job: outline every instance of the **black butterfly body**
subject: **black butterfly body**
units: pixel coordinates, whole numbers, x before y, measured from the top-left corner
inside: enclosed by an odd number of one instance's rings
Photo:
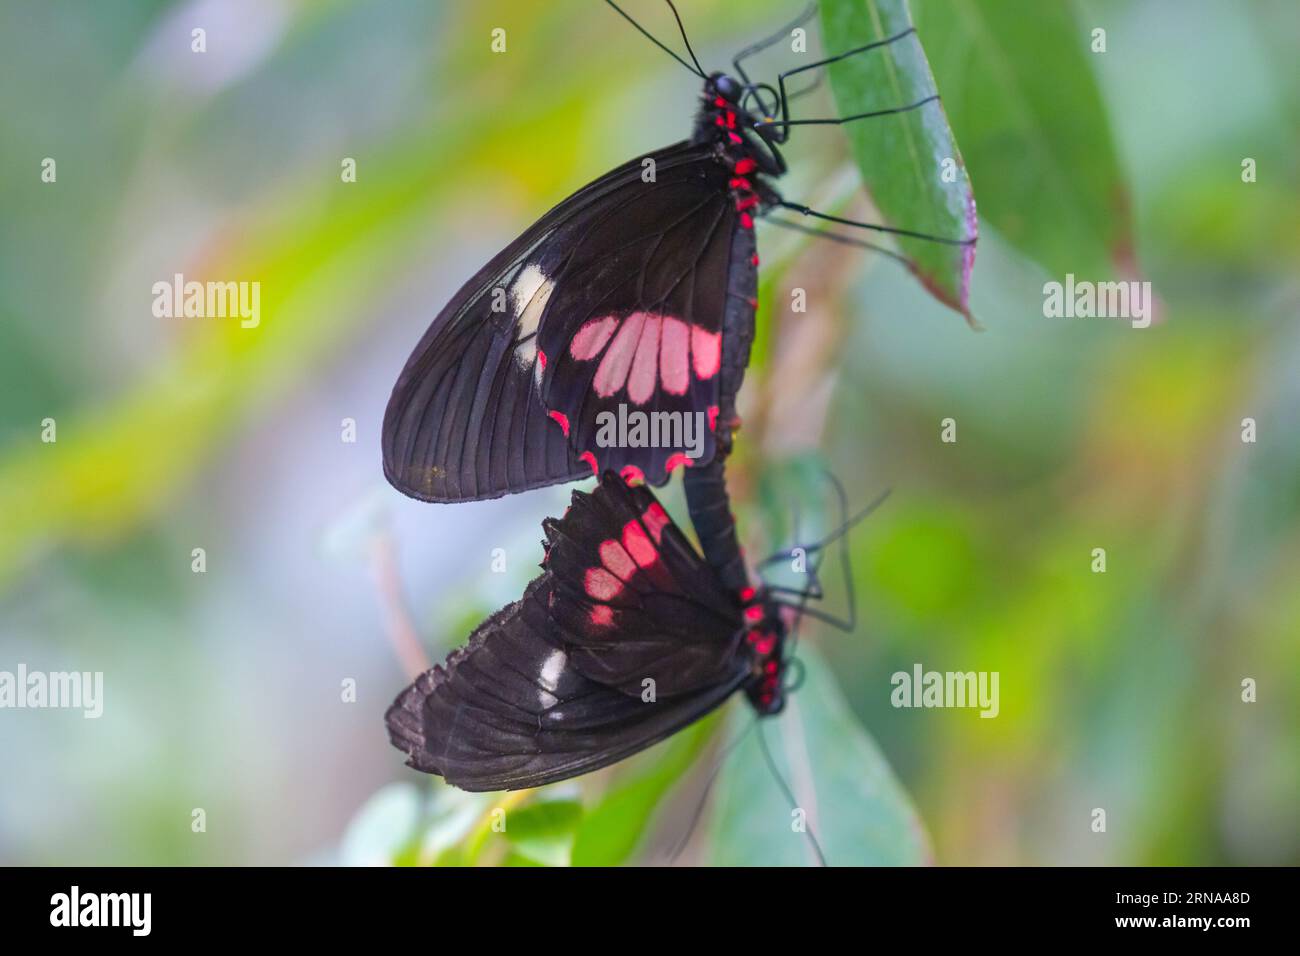
[[[739,595],[725,586],[664,511],[646,485],[630,486],[613,472],[605,472],[593,493],[576,492],[564,518],[546,520],[544,572],[529,585],[522,599],[493,614],[444,664],[427,671],[400,694],[385,716],[390,738],[416,770],[441,775],[451,784],[472,791],[530,788],[587,773],[645,749],[705,715],[742,688],[760,715],[782,710],[785,632],[779,604],[751,588]]]
[[[624,164],[554,207],[466,283],[432,322],[395,384],[383,424],[383,470],[394,487],[418,499],[447,502],[490,498],[613,470],[631,479],[661,486],[678,467],[704,465],[729,449],[736,400],[753,339],[758,266],[753,219],[778,197],[759,176],[784,173],[776,132],[759,126],[741,104],[745,88],[723,73],[707,77],[693,138]],[[602,413],[616,413],[620,404],[642,412],[692,414],[704,426],[699,444],[661,440],[643,448],[599,441]]]

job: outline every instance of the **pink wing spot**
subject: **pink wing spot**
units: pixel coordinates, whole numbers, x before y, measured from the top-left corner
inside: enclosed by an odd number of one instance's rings
[[[548,416],[558,423],[562,429],[563,433],[566,437],[569,435],[570,427],[568,417],[562,412],[552,410],[548,412]]]
[[[627,485],[632,485],[644,483],[645,479],[644,472],[637,466],[628,464],[619,473]]]
[[[658,558],[657,550],[638,521],[634,519],[626,524],[623,531],[623,546],[639,566],[645,568],[653,564]]]
[[[596,357],[601,351],[619,324],[618,319],[612,316],[607,316],[599,319],[591,320],[584,324],[574,336],[570,344],[570,353],[574,359],[586,361]]]
[[[665,474],[670,474],[676,469],[683,466],[690,467],[692,463],[690,458],[684,453],[678,452],[669,457],[665,465]]]
[[[614,617],[613,609],[607,605],[595,605],[590,609],[589,616],[589,620],[594,627],[607,628],[612,626]]]
[[[622,388],[627,378],[635,356],[646,314],[637,312],[624,319],[621,326],[605,352],[593,380],[593,386],[600,397],[610,397]]]
[[[717,421],[720,411],[719,406],[710,406],[707,411],[708,419],[708,426],[711,432],[716,432]],[[568,434],[567,424],[566,422],[565,434]],[[553,415],[556,413],[550,413]]]
[[[586,571],[584,584],[587,594],[594,599],[602,601],[608,601],[618,596],[623,588],[622,582],[608,571],[603,568],[591,568]]]
[[[660,343],[660,377],[664,389],[671,394],[682,395],[686,393],[690,382],[689,355],[690,337],[690,326],[681,320],[673,317],[664,317]]]
[[[708,331],[695,325],[691,330],[691,346],[693,371],[698,378],[707,380],[713,377],[719,371],[721,360],[721,333]]]
[[[642,521],[656,544],[661,542],[663,529],[671,524],[671,520],[661,505],[656,502],[650,505],[642,515]]]
[[[654,395],[658,369],[658,355],[660,348],[660,328],[663,321],[659,315],[645,314],[640,338],[627,382],[629,398],[636,404],[643,404]]]
[[[617,540],[609,539],[601,543],[599,550],[600,559],[605,567],[625,583],[636,573],[637,566],[629,552]]]
[[[599,468],[594,453],[590,451],[585,452],[579,456],[579,459],[588,463],[595,475],[599,475]]]

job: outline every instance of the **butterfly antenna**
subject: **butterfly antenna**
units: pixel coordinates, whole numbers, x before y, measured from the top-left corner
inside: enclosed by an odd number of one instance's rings
[[[754,714],[748,726],[723,748],[706,782],[704,789],[692,815],[689,826],[676,845],[669,859],[669,865],[673,865],[687,846],[701,819],[713,787],[727,759],[738,747],[758,722],[758,715]]]
[[[801,809],[791,789],[778,768],[768,746],[764,731],[760,725],[758,736],[765,760],[774,778],[790,805],[792,810],[797,811]],[[803,833],[807,836],[821,866],[825,867],[829,866],[821,847],[812,829],[808,826]]]
[[[680,15],[672,0],[665,0],[672,12],[679,28],[679,31],[685,46],[693,61],[697,72],[703,79],[707,76],[694,52],[686,32]]]
[[[677,22],[687,49],[694,64],[689,63],[659,40],[612,0],[604,1],[623,17],[648,39],[671,56],[689,70],[702,78],[707,78],[687,38],[680,16],[671,0],[665,0],[672,11]]]
[[[812,2],[794,19],[769,36],[754,43],[740,51],[733,59],[733,66],[737,73],[745,83],[749,84],[750,80],[740,62],[769,48],[781,40],[794,29],[806,23],[817,12],[817,4]]]

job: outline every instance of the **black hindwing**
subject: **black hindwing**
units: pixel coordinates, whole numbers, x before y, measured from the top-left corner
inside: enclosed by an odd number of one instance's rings
[[[753,659],[737,598],[728,594],[645,487],[630,487],[608,472],[592,495],[575,492],[571,509],[562,519],[547,521],[546,571],[531,583],[522,599],[491,616],[445,664],[431,669],[400,694],[386,716],[391,739],[417,770],[438,774],[464,790],[518,789],[554,782],[606,766],[658,742],[712,710],[753,677]]]

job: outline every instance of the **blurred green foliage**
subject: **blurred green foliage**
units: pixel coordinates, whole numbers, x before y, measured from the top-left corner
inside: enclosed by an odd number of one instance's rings
[[[405,503],[380,487],[376,430],[393,376],[426,323],[467,274],[554,202],[616,163],[685,135],[698,82],[600,4],[365,2],[4,6],[0,18],[0,665],[105,670],[109,697],[102,721],[51,713],[0,714],[0,861],[122,863],[319,861],[539,865],[667,861],[704,806],[684,862],[809,863],[809,849],[764,761],[743,702],[614,770],[531,794],[470,796],[399,771],[379,718],[403,677],[387,646],[365,533],[351,558],[327,555],[330,530],[374,498],[422,639],[445,650],[528,579],[541,517],[562,507],[564,492],[447,510]],[[861,506],[889,487],[893,496],[849,537],[860,624],[852,635],[807,625],[809,680],[788,713],[762,730],[832,863],[1300,863],[1300,532],[1300,351],[1297,10],[1291,2],[914,0],[911,9],[982,216],[970,305],[985,331],[973,333],[892,261],[763,227],[759,339],[744,396],[734,486],[751,554],[822,533],[837,521],[815,472],[825,463]],[[903,134],[885,118],[843,130],[796,129],[783,193],[821,208],[861,206],[857,169]],[[1146,331],[1108,320],[1043,318],[1042,283],[1064,275],[1151,278],[1162,307]],[[262,326],[157,320],[149,313],[151,283],[175,273],[262,282]],[[999,671],[1001,714],[892,708],[889,675],[919,662],[932,669]],[[785,2],[719,3],[684,10],[694,46],[709,69],[798,11]],[[510,543],[512,574],[499,579],[466,550],[478,540]],[[671,18],[652,0],[629,0],[629,10],[671,44]],[[837,0],[822,9],[831,22],[892,4]],[[873,197],[891,223],[914,206],[908,196]],[[833,563],[822,573],[832,611],[847,600]],[[831,114],[827,90],[799,102],[800,116]],[[357,418],[360,444],[339,447],[338,420]],[[793,58],[778,47],[754,66],[765,77]],[[358,677],[358,704],[339,705],[339,679]],[[209,53],[190,53],[190,28],[208,24]],[[208,548],[210,572],[190,574],[195,543]],[[794,286],[809,290],[808,314],[787,309]],[[341,157],[357,158],[358,182],[340,183]],[[39,180],[45,156],[58,158],[57,186]],[[1108,833],[1090,831],[1092,808],[1108,809]],[[489,51],[495,26],[508,29],[508,53]],[[43,418],[58,420],[58,443],[39,441]],[[192,833],[190,809],[202,806],[210,832]],[[1258,703],[1241,702],[1245,677],[1259,680]],[[1106,574],[1089,570],[1094,547],[1108,553]],[[1244,417],[1258,422],[1258,442],[1240,441]],[[946,417],[957,421],[957,443],[938,440]],[[1243,158],[1257,161],[1258,182],[1241,181]]]

